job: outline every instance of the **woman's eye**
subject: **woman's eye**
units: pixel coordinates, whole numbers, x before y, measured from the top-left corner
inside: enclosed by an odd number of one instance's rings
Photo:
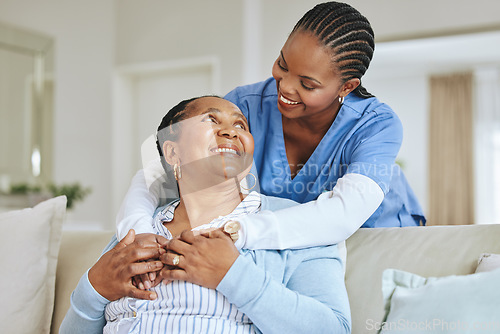
[[[279,61],[278,59],[277,64],[281,70],[286,71],[288,70],[284,67],[282,65],[280,59]]]
[[[315,88],[308,85],[303,82],[301,82],[302,87],[306,89],[307,90],[312,90]]]
[[[215,117],[210,115],[208,115],[202,120],[208,122],[217,123],[217,121]]]
[[[234,126],[241,129],[245,130],[246,128],[244,124],[242,123],[236,123]]]

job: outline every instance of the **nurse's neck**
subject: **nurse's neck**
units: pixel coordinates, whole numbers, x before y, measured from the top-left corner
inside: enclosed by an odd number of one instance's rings
[[[297,131],[306,132],[306,134],[312,134],[323,137],[328,131],[338,114],[340,108],[340,105],[330,111],[326,110],[319,113],[296,118],[289,118],[282,116],[283,129],[285,133],[293,131]]]

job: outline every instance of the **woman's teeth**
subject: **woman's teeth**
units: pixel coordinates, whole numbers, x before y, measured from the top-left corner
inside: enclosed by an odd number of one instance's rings
[[[238,154],[238,152],[236,150],[228,148],[218,148],[214,150],[213,151],[213,152],[218,153],[227,153]]]
[[[291,105],[296,105],[300,103],[298,102],[291,101],[285,98],[281,95],[280,96],[280,100],[285,103]]]

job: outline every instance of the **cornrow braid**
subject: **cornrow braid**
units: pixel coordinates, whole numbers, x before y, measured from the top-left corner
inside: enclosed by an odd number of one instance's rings
[[[315,20],[321,20],[325,15],[326,17],[327,13],[322,11],[321,8],[314,7],[314,8],[310,10],[311,14],[312,15],[307,16],[303,16],[295,26],[299,25],[306,28],[307,29],[312,25],[312,21]]]
[[[356,78],[360,80],[367,70],[372,59],[375,46],[374,39],[374,33],[368,20],[354,8],[345,3],[333,1],[319,4],[309,11],[300,19],[292,30],[292,34],[297,31],[304,31],[309,32],[318,38],[319,42],[332,50],[333,62],[339,67],[343,82]],[[374,97],[360,84],[353,92],[363,98]]]
[[[308,28],[310,27],[315,27],[321,22],[324,20],[328,13],[327,13],[323,11],[319,10],[316,15],[315,17],[311,17],[310,21],[309,19],[307,24]],[[311,28],[313,29],[315,28]]]

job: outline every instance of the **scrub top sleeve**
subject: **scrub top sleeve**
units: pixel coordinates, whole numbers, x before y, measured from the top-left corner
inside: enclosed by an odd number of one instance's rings
[[[340,178],[332,191],[323,193],[316,200],[275,211],[271,211],[263,206],[263,211],[245,216],[239,219],[242,226],[240,238],[235,246],[248,249],[298,249],[317,246],[337,244],[345,240],[357,230],[372,215],[382,202],[384,194],[381,188],[369,177],[359,174],[347,174]]]
[[[353,135],[350,141],[354,147],[347,147],[346,152],[351,155],[346,158],[348,164],[347,173],[354,173],[364,175],[370,178],[378,184],[386,195],[388,193],[390,183],[394,169],[395,160],[401,146],[403,135],[403,130],[401,122],[395,114],[384,114],[375,116],[371,119]]]
[[[152,175],[150,169],[155,175],[158,173],[157,166],[148,166],[143,170],[138,171],[132,180],[131,185],[120,208],[116,219],[117,233],[118,240],[123,239],[130,229],[134,229],[136,234],[145,233],[155,233],[152,223],[153,216],[156,208],[159,204],[161,182],[152,182],[149,188],[147,185],[146,175]]]

